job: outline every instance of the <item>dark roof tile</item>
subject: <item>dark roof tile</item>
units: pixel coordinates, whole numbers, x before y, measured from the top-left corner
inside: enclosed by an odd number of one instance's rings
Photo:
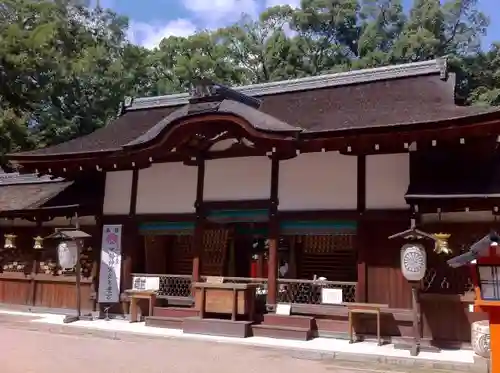
[[[0,212],[9,211],[15,211],[29,209],[34,209],[40,207],[56,196],[74,183],[72,182],[55,182],[51,183],[45,182],[46,183],[32,184],[24,184],[0,186]]]
[[[436,72],[381,80],[372,80],[355,84],[351,83],[299,91],[295,89],[291,91],[260,96],[263,103],[260,111],[232,101],[224,100],[217,111],[230,112],[241,116],[257,129],[268,131],[293,131],[298,129],[306,133],[319,133],[327,131],[356,130],[371,128],[423,123],[436,123],[442,121],[484,114],[499,109],[457,106],[454,101],[454,76],[445,81],[437,69]],[[70,154],[116,150],[126,145],[138,144],[153,139],[166,126],[184,115],[190,115],[188,105],[182,107],[174,106],[131,109],[106,127],[86,136],[48,148],[17,154],[18,156]]]

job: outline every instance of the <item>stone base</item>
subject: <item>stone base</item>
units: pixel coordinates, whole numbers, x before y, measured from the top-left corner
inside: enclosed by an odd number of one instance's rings
[[[471,326],[471,342],[473,350],[478,356],[485,358],[490,358],[490,339],[489,320],[480,320],[482,321],[473,322]]]

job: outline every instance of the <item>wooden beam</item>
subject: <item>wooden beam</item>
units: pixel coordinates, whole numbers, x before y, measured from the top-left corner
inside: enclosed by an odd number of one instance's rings
[[[366,209],[366,155],[361,155],[357,157],[357,211],[359,214],[356,240],[357,262],[357,274],[356,297],[356,302],[367,302],[367,274],[366,253],[365,220],[363,215]]]
[[[137,200],[138,188],[139,173],[139,169],[135,168],[134,168],[132,172],[132,178],[131,193],[130,204],[129,213],[131,217],[135,217],[136,213]]]
[[[197,185],[196,190],[196,199],[195,204],[196,216],[193,243],[193,249],[194,253],[193,257],[192,280],[194,282],[199,282],[200,277],[201,265],[200,260],[203,248],[204,222],[205,218],[203,208],[203,202],[205,174],[205,160],[199,155],[198,160]]]
[[[278,264],[278,249],[280,232],[279,231],[279,225],[278,208],[279,202],[278,197],[279,175],[279,166],[280,164],[278,156],[273,156],[271,160],[272,164],[271,169],[270,200],[271,204],[269,211],[269,234],[268,279],[268,285],[267,304],[268,310],[275,310],[277,302],[277,286]]]

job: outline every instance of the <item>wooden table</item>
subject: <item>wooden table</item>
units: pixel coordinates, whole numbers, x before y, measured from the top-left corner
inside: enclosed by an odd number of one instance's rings
[[[231,314],[231,320],[235,321],[238,315],[244,315],[246,319],[253,321],[254,315],[257,284],[216,283],[198,282],[192,284],[195,294],[195,306],[199,311],[202,319],[206,312],[211,313]]]
[[[138,318],[138,309],[139,311],[138,303],[140,299],[147,299],[149,302],[149,308],[148,312],[149,316],[153,316],[153,310],[156,303],[156,291],[152,291],[136,290],[130,289],[125,291],[130,298],[130,323],[140,321]]]
[[[383,345],[382,344],[380,322],[381,309],[389,308],[387,304],[356,303],[355,303],[344,303],[348,310],[348,317],[349,339],[349,343],[354,343],[354,339],[353,337],[354,331],[353,318],[355,314],[369,314],[376,315],[377,329],[377,341],[379,346]]]

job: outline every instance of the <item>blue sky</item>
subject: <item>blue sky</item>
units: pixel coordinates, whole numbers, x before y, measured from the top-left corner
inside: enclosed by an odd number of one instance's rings
[[[198,29],[213,28],[236,21],[243,12],[254,16],[269,6],[283,4],[298,5],[301,0],[100,0],[101,6],[112,8],[118,13],[128,16],[130,20],[130,31],[129,36],[132,41],[150,48],[156,46],[162,38],[173,35],[184,36],[191,34]],[[494,40],[500,40],[500,11],[494,12],[494,3],[499,0],[479,0],[479,8],[490,17],[491,23],[487,36],[483,42],[486,47]],[[413,0],[404,0],[404,2],[410,4]]]

